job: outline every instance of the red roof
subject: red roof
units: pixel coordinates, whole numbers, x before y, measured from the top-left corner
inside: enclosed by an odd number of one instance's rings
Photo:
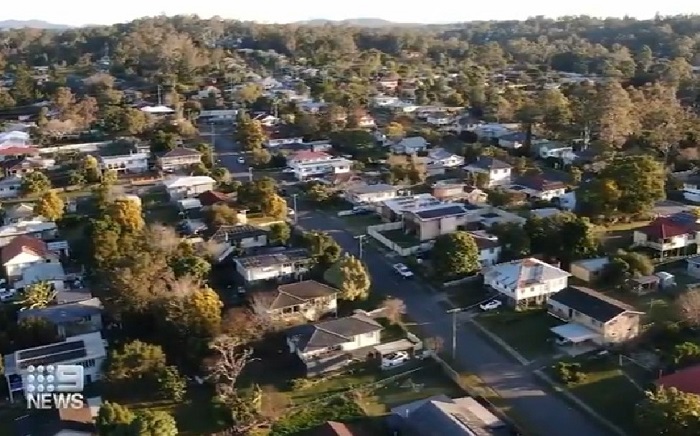
[[[0,155],[5,156],[12,156],[19,155],[34,154],[38,153],[38,149],[33,147],[27,146],[14,146],[9,146],[0,148]]]
[[[330,158],[331,156],[330,154],[323,152],[317,152],[306,150],[301,150],[291,155],[289,158],[293,160],[304,161],[309,161]]]
[[[49,252],[47,245],[44,241],[28,235],[20,235],[12,239],[6,246],[2,248],[2,252],[0,259],[3,265],[23,253],[30,253],[40,257],[45,257]]]
[[[199,194],[198,199],[202,206],[209,206],[220,203],[226,203],[231,201],[231,199],[228,195],[218,191],[212,191],[210,190]]]
[[[674,221],[667,217],[662,217],[656,219],[646,226],[645,226],[636,230],[645,234],[650,238],[655,239],[664,239],[682,235],[691,232],[695,230],[695,224],[690,225],[681,223]]]
[[[661,377],[656,382],[657,386],[662,386],[666,388],[675,388],[683,392],[693,394],[700,395],[700,365],[697,365],[678,371],[672,374]]]

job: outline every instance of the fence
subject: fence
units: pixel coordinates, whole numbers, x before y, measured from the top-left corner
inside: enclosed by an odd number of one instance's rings
[[[458,285],[460,284],[472,282],[477,280],[481,278],[481,274],[475,274],[473,275],[454,280],[445,282],[444,281],[441,287],[446,288]]]
[[[427,242],[409,247],[403,247],[381,234],[382,231],[398,230],[403,229],[403,222],[391,222],[367,227],[367,233],[380,243],[403,257],[406,257],[416,253],[422,249],[429,249],[433,243]]]

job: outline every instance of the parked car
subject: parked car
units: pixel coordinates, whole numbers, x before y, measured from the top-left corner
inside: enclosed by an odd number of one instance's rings
[[[287,174],[294,173],[294,169],[292,168],[286,168],[282,170],[282,174],[283,173]]]
[[[414,274],[405,264],[399,263],[393,265],[393,267],[402,277],[406,279],[415,277],[414,276]]]
[[[0,301],[4,302],[10,300],[15,297],[16,293],[17,295],[17,290],[15,289],[7,289],[3,288],[1,289],[0,290]]]
[[[401,365],[405,363],[410,360],[409,354],[405,351],[401,351],[392,353],[382,356],[382,362],[381,366],[384,368],[389,368]]]
[[[238,163],[241,164],[245,164],[245,159],[243,157],[239,157],[237,160]]]
[[[497,309],[503,304],[502,301],[494,299],[485,303],[484,303],[479,306],[481,310],[488,311],[495,310]]]

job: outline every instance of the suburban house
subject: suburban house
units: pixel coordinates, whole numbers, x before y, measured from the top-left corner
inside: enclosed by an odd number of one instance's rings
[[[357,121],[357,125],[359,128],[368,129],[376,127],[376,123],[374,118],[370,115],[363,115],[359,117]]]
[[[498,146],[505,149],[515,150],[523,146],[527,139],[527,134],[524,132],[512,132],[510,133],[506,133],[498,137]]]
[[[464,169],[471,174],[473,179],[476,180],[477,174],[485,174],[488,178],[487,187],[510,185],[512,168],[509,164],[494,158],[481,156],[474,162],[464,167]]]
[[[508,134],[513,131],[507,125],[495,123],[485,123],[483,124],[471,125],[467,125],[464,130],[472,131],[479,138],[488,139],[492,140]]]
[[[599,345],[614,345],[623,343],[637,337],[641,331],[641,317],[644,313],[636,311],[630,306],[591,289],[577,286],[569,286],[550,296],[547,307],[550,314],[568,323],[551,329],[559,337],[574,344],[589,342]]]
[[[237,250],[241,250],[247,252],[256,248],[266,247],[268,244],[268,231],[254,226],[245,224],[241,225],[223,225],[216,228],[208,240],[216,244],[217,252],[216,259],[220,262]]]
[[[16,176],[12,176],[0,180],[0,198],[15,198],[19,196],[21,192],[22,181],[20,177]]]
[[[218,191],[208,190],[197,195],[197,200],[199,200],[199,207],[204,208],[208,208],[216,204],[232,204],[234,201],[230,194],[228,194]]]
[[[698,254],[698,242],[700,239],[700,229],[696,223],[683,222],[669,217],[661,217],[656,219],[646,226],[634,230],[633,235],[633,247],[644,247],[658,253],[660,257],[672,255],[683,255]]]
[[[454,436],[506,436],[512,434],[510,428],[487,408],[472,397],[450,398],[445,395],[437,395],[432,397],[395,407],[391,410],[392,414],[390,420],[397,431],[395,434],[406,434],[416,436],[434,436],[438,434]]]
[[[378,95],[370,98],[372,106],[381,107],[390,106],[401,101],[398,97],[382,95]]]
[[[103,307],[101,301],[97,298],[93,297],[88,299],[76,301],[68,303],[49,306],[42,308],[29,309],[18,312],[18,320],[29,318],[40,318],[45,320],[54,325],[59,336],[64,338],[86,333],[97,332],[103,329],[102,318],[102,313]]]
[[[48,169],[55,165],[55,159],[45,159],[37,157],[20,157],[22,158],[11,159],[7,159],[0,162],[0,166],[2,169],[5,177],[9,177],[14,176],[21,177],[36,170]]]
[[[312,177],[341,174],[345,174],[351,171],[353,162],[344,158],[334,158],[327,160],[297,163],[291,167],[297,180],[303,180]]]
[[[123,155],[103,156],[99,156],[98,161],[102,170],[114,170],[120,173],[140,173],[148,171],[148,161],[149,157],[148,153],[132,153]]]
[[[190,166],[201,163],[201,154],[198,150],[182,147],[178,147],[163,154],[157,157],[157,165],[159,169],[166,172],[189,168]]]
[[[60,262],[51,262],[49,263],[35,263],[30,265],[23,269],[20,278],[14,281],[14,288],[20,291],[31,285],[41,282],[48,283],[55,291],[61,291],[65,288],[66,275],[63,266]]]
[[[517,193],[524,194],[527,199],[537,199],[547,201],[562,197],[566,192],[566,185],[560,181],[549,180],[541,176],[535,176],[533,177],[523,177],[516,180],[514,184],[508,187],[509,191]]]
[[[213,178],[206,176],[183,176],[164,180],[163,183],[171,200],[175,201],[187,198],[195,197],[202,193],[213,190],[216,182]]]
[[[700,395],[700,364],[691,366],[661,377],[656,381],[656,385],[660,387],[671,388],[675,388],[682,392],[688,393],[689,394]]]
[[[587,283],[595,283],[600,277],[606,265],[609,264],[609,257],[599,257],[601,258],[585,259],[575,261],[570,264],[570,271],[573,276]]]
[[[293,248],[295,249],[275,250],[265,254],[261,254],[242,257],[235,259],[236,269],[246,283],[251,283],[268,280],[299,280],[304,274],[308,272],[312,262],[310,255],[306,249]]]
[[[14,401],[16,393],[26,394],[25,390],[27,371],[28,366],[70,364],[78,364],[84,367],[85,384],[89,384],[101,378],[103,365],[107,355],[105,343],[100,332],[93,332],[66,338],[60,342],[18,351],[4,356],[4,373],[8,386],[10,401]]]
[[[462,182],[454,180],[443,180],[441,181],[436,181],[432,186],[432,195],[436,198],[443,201],[454,200],[462,200],[472,204],[486,204],[489,195],[480,189]]]
[[[260,305],[270,316],[280,320],[291,321],[301,319],[309,321],[316,321],[326,315],[337,314],[337,296],[339,290],[313,280],[305,280],[298,282],[280,285],[272,292],[253,295],[253,305]]]
[[[360,185],[349,186],[344,192],[345,199],[351,203],[358,205],[363,204],[369,204],[378,203],[398,197],[399,188],[393,185],[381,184],[358,184]]]
[[[303,143],[303,138],[298,136],[289,136],[277,134],[272,133],[265,141],[265,146],[269,148],[273,148],[285,145],[294,144],[298,144]]]
[[[312,324],[305,324],[293,327],[287,331],[287,342],[290,352],[296,354],[305,365],[308,373],[320,373],[343,367],[350,363],[354,356],[364,359],[370,354],[374,353],[373,347],[381,344],[381,333],[383,326],[363,312],[358,312],[350,316]]]
[[[460,167],[464,165],[464,157],[449,152],[441,148],[431,149],[428,155],[431,164],[437,165],[448,168]]]
[[[568,278],[571,274],[557,267],[534,258],[527,258],[494,265],[485,269],[483,273],[485,285],[490,287],[507,298],[510,303],[514,305],[544,304],[550,296],[560,291],[568,286]]]
[[[426,139],[420,136],[414,136],[412,137],[407,137],[402,139],[393,145],[391,147],[391,151],[396,154],[417,154],[415,153],[426,151],[429,145]]]
[[[542,159],[552,158],[563,159],[563,157],[572,154],[574,151],[572,146],[553,141],[549,141],[543,140],[544,141],[539,141],[533,144],[533,148],[537,151],[537,156]]]
[[[415,234],[419,241],[423,242],[432,240],[442,235],[452,233],[456,231],[466,223],[466,217],[468,213],[468,209],[463,205],[458,203],[441,203],[432,206],[406,211],[403,216],[404,230],[410,234]]]
[[[426,117],[426,122],[434,126],[444,126],[452,124],[454,121],[454,117],[448,114],[444,113],[432,113]]]
[[[481,230],[477,231],[470,231],[469,233],[473,238],[479,251],[479,261],[482,266],[487,266],[496,264],[500,259],[502,248],[500,243],[497,237]]]
[[[16,224],[20,222],[30,220],[36,217],[36,215],[34,212],[34,205],[30,203],[19,203],[9,206],[5,209],[3,225],[9,225]]]
[[[40,218],[36,218],[29,221],[22,221],[16,224],[7,225],[0,228],[0,247],[3,247],[8,244],[11,240],[17,236],[24,235],[32,236],[45,241],[55,240],[58,233],[56,222],[46,221]]]
[[[2,249],[0,256],[5,275],[9,280],[13,281],[21,278],[26,270],[32,265],[50,263],[60,263],[58,255],[50,251],[47,244],[43,240],[27,235],[21,235],[13,238]]]
[[[287,158],[287,167],[292,168],[299,164],[303,164],[313,162],[319,162],[331,160],[333,159],[333,156],[327,153],[323,152],[317,152],[306,150],[301,150],[290,154]]]

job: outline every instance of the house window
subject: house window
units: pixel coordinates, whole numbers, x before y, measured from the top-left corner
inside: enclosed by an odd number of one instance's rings
[[[374,336],[374,332],[369,332],[371,333],[365,333],[364,336],[366,338],[373,338]]]

